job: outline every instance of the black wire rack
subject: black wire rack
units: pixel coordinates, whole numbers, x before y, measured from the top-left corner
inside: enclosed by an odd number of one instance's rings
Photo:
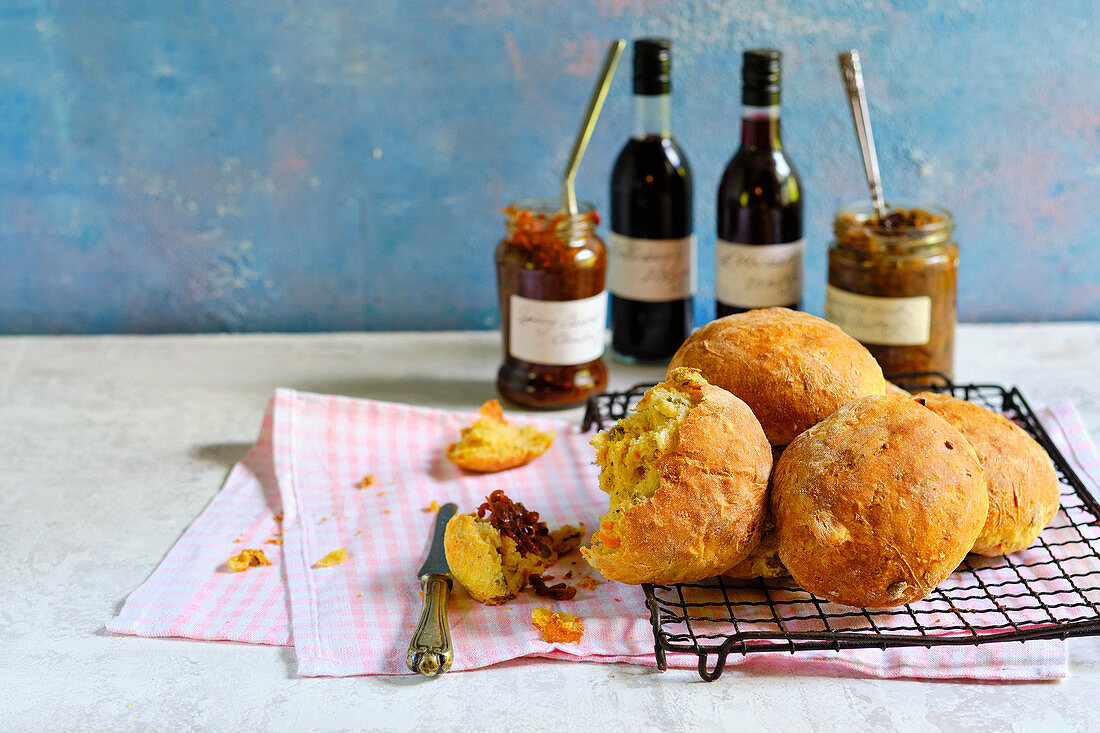
[[[943,375],[914,374],[893,375],[892,381],[903,386],[920,382],[918,389],[949,393],[1005,415],[1026,430],[1050,453],[1062,484],[1061,509],[1030,549],[995,559],[970,554],[958,569],[925,599],[900,608],[880,610],[855,608],[832,603],[800,589],[791,578],[736,580],[719,577],[696,583],[643,586],[654,634],[656,659],[660,670],[667,669],[667,653],[696,654],[699,675],[708,682],[721,676],[729,655],[751,653],[963,645],[1100,635],[1100,505],[1061,454],[1018,389],[991,385],[955,385]],[[584,420],[584,429],[603,428],[626,415],[650,385],[638,385],[625,392],[600,394],[589,399]]]

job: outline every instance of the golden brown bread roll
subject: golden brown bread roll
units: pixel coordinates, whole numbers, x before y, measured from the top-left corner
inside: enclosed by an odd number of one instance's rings
[[[1060,501],[1059,481],[1052,462],[1047,452],[1021,428],[1003,416],[978,405],[947,395],[924,392],[916,395],[917,400],[961,431],[974,449],[986,475],[989,494],[989,512],[984,526],[971,551],[986,556],[1009,554],[1029,547],[1057,513]]]
[[[759,420],[772,445],[787,445],[800,433],[823,419],[854,398],[870,394],[884,395],[885,384],[881,369],[867,349],[836,326],[812,315],[783,308],[769,308],[723,317],[705,325],[688,338],[672,358],[669,370],[679,367],[697,367],[709,382],[727,390],[746,402]]]
[[[689,582],[716,575],[738,563],[759,541],[766,510],[768,477],[771,466],[771,450],[759,423],[745,403],[724,390],[710,385],[693,369],[673,369],[667,381],[649,389],[633,413],[593,438],[600,470],[600,488],[610,495],[610,511],[603,516],[590,548],[580,549],[590,564],[608,579],[631,584]]]
[[[776,468],[771,503],[777,531],[779,555],[796,582],[806,590],[845,605],[876,608],[902,605],[923,598],[964,560],[985,522],[989,496],[977,455],[961,433],[943,419],[906,397],[867,396],[853,401],[801,435],[784,451]]]

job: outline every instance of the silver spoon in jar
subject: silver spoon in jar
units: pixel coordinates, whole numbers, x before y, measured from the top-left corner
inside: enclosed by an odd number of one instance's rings
[[[887,209],[883,194],[881,180],[864,88],[863,78],[858,51],[852,50],[838,54],[838,58],[846,89],[874,209],[880,221],[886,218]]]
[[[562,194],[564,210],[573,216],[578,213],[577,202],[574,185],[575,178],[580,161],[584,153],[610,87],[611,81],[626,42],[622,38],[611,42],[599,77],[589,102],[582,124],[575,140],[563,178]]]

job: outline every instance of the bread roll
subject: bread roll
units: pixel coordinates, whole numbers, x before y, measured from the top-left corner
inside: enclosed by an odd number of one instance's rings
[[[742,560],[759,540],[766,512],[767,482],[771,466],[771,449],[760,425],[746,404],[726,391],[708,384],[695,369],[673,369],[667,381],[649,389],[633,413],[591,440],[597,451],[601,489],[610,495],[610,508],[589,548],[580,550],[589,563],[607,578],[629,584],[689,582],[716,575]]]
[[[823,419],[854,398],[871,394],[884,395],[885,384],[881,369],[867,349],[836,326],[812,315],[783,308],[769,308],[723,317],[704,326],[687,339],[673,357],[669,369],[688,367],[698,368],[709,382],[727,390],[746,402],[759,420],[772,445],[787,445],[800,433]]]
[[[1029,547],[1057,513],[1060,501],[1060,484],[1052,462],[1046,451],[1021,428],[1003,416],[978,405],[947,395],[924,392],[916,396],[926,407],[942,417],[959,430],[974,448],[986,476],[989,494],[989,512],[984,526],[971,551],[982,555],[993,556],[1009,554]]]
[[[965,557],[985,523],[988,507],[988,491],[977,455],[961,433],[936,414],[905,397],[868,396],[853,401],[798,437],[783,453],[776,468],[771,499],[780,558],[800,587],[844,605],[875,608],[898,606],[921,599],[953,571]]]

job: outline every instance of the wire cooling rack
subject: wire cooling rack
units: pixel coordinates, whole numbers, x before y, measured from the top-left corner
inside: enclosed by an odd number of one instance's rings
[[[977,644],[1100,635],[1100,506],[1057,448],[1018,389],[991,385],[953,385],[944,375],[908,374],[892,376],[894,382],[906,386],[908,379],[934,385],[916,388],[948,393],[1005,415],[1032,435],[1050,453],[1062,484],[1061,509],[1031,548],[1006,557],[988,558],[970,554],[955,572],[924,600],[899,608],[882,610],[856,608],[835,604],[800,589],[791,578],[740,580],[719,577],[696,583],[643,586],[653,628],[658,668],[667,669],[667,653],[696,654],[699,674],[707,682],[720,677],[730,653],[858,649]],[[623,393],[604,393],[589,399],[584,420],[585,429],[606,427],[626,414],[649,386],[639,385]]]

